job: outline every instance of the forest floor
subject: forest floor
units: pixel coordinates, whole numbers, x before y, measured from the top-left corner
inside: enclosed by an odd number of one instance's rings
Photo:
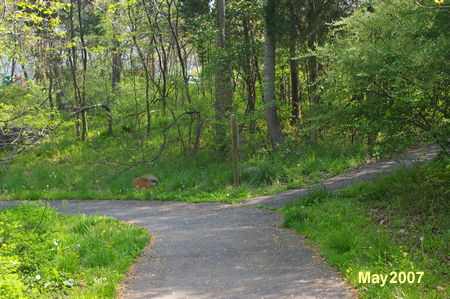
[[[278,211],[267,209],[258,209],[251,206],[279,207],[308,193],[308,190],[323,186],[330,190],[336,190],[361,181],[373,181],[377,176],[392,172],[400,167],[413,165],[414,161],[434,158],[438,151],[437,147],[430,147],[424,150],[414,151],[399,161],[377,162],[346,174],[326,180],[316,185],[250,200],[234,205],[219,203],[194,203],[159,201],[78,200],[60,201],[44,201],[59,208],[62,213],[114,216],[120,220],[135,223],[146,228],[152,235],[152,242],[126,277],[118,297],[143,298],[153,297],[162,298],[237,298],[296,298],[350,298],[358,296],[356,291],[345,282],[340,273],[329,267],[313,249],[305,245],[302,236],[288,229],[281,227],[282,216]],[[0,201],[0,207],[21,203],[19,201]]]

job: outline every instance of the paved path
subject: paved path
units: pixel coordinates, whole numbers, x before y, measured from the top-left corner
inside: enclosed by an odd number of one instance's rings
[[[374,181],[383,175],[389,174],[401,167],[409,167],[418,161],[422,161],[431,160],[441,151],[435,144],[424,149],[421,149],[410,151],[406,156],[399,159],[382,162],[378,162],[362,167],[350,172],[327,179],[317,184],[312,185],[279,193],[247,200],[243,202],[245,205],[254,206],[283,207],[287,202],[294,201],[302,197],[306,196],[311,189],[325,187],[327,190],[332,191],[342,189],[353,184],[363,182],[370,182]]]
[[[61,212],[75,214],[79,212],[90,215],[101,214],[115,217],[121,220],[135,223],[146,228],[152,235],[152,244],[139,259],[125,279],[120,296],[126,298],[351,298],[356,297],[356,292],[342,280],[341,275],[329,267],[319,258],[315,256],[315,252],[303,244],[301,235],[280,227],[281,213],[247,206],[230,205],[218,203],[200,203],[196,204],[179,202],[143,201],[125,201],[69,200],[63,208],[62,201],[48,201],[51,205],[59,208]],[[380,162],[346,175],[323,181],[324,185],[331,189],[340,188],[359,179],[372,180],[374,174],[382,170],[390,170],[399,165],[392,162]],[[308,189],[303,188],[247,201],[248,205],[260,205],[279,206],[304,194]],[[0,207],[20,203],[12,201],[0,202]],[[433,148],[429,152],[436,152]]]

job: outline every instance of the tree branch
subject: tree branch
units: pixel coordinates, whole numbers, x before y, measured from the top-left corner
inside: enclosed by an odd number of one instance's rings
[[[85,111],[97,108],[101,108],[105,109],[108,113],[109,117],[111,117],[110,112],[110,108],[106,105],[102,104],[98,104],[96,105],[86,106],[81,108],[78,110],[72,113],[56,125],[49,129],[45,135],[43,131],[42,131],[40,136],[33,140],[32,140],[30,144],[24,146],[18,149],[17,149],[6,158],[2,159],[0,159],[0,167],[4,166],[4,165],[10,161],[17,155],[25,151],[28,151],[32,149],[38,142],[47,137],[51,134],[50,133],[58,128],[65,122],[82,112]]]

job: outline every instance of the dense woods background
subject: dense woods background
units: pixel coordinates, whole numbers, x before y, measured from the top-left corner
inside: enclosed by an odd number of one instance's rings
[[[354,158],[333,170],[315,165],[309,173],[335,174],[362,163],[366,158],[378,158],[402,151],[420,142],[437,142],[444,150],[448,140],[448,7],[442,1],[352,1],[252,0],[248,1],[164,0],[89,0],[37,1],[6,1],[1,8],[1,42],[2,74],[0,122],[1,168],[11,179],[4,179],[4,191],[39,184],[51,189],[53,183],[28,180],[30,173],[39,169],[47,176],[60,171],[64,181],[77,177],[69,189],[101,189],[100,185],[113,183],[124,188],[133,175],[160,167],[158,175],[170,176],[167,169],[183,166],[213,165],[227,174],[220,179],[224,186],[230,182],[226,160],[230,157],[229,116],[233,113],[239,116],[241,175],[259,183],[279,181],[285,185],[298,183],[293,172],[303,170],[294,166],[313,148],[335,152],[335,156]],[[13,167],[24,163],[35,162],[34,170]],[[29,150],[20,162],[10,163]],[[88,168],[91,177],[82,182]],[[255,164],[258,171],[246,174]]]
[[[449,4],[443,0],[25,0],[3,0],[0,7],[0,201],[14,199],[128,199],[238,202],[253,197],[310,185],[380,159],[393,158],[410,149],[435,143],[442,151],[432,163],[414,164],[372,184],[361,184],[333,193],[323,190],[309,190],[309,195],[277,211],[284,212],[284,225],[303,234],[329,264],[358,289],[361,298],[448,298],[448,256],[449,233],[448,188],[450,175],[448,159],[449,125]],[[0,211],[0,297],[17,298],[66,297],[111,298],[128,266],[150,240],[147,233],[109,218],[59,215],[55,210],[33,204]],[[239,187],[232,184],[230,118],[235,113],[239,123]],[[368,284],[359,282],[359,272],[399,273],[400,283]],[[131,182],[146,173],[157,185],[150,189],[135,190]],[[423,274],[422,283],[410,283],[410,275]]]

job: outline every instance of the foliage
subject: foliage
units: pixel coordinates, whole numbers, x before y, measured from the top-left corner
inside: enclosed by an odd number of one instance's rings
[[[444,290],[447,284],[447,262],[450,224],[448,218],[448,187],[450,176],[449,160],[445,159],[422,165],[418,165],[408,170],[402,170],[375,183],[358,185],[344,190],[337,195],[324,191],[317,191],[285,208],[284,225],[292,228],[306,235],[307,241],[318,245],[320,252],[330,264],[338,268],[352,284],[358,287],[362,296],[370,298],[389,298],[393,297],[412,298],[445,298],[448,294],[448,289]],[[373,274],[388,274],[392,271],[401,272],[420,271],[424,273],[421,283],[409,284],[364,284],[359,282],[359,271],[369,271]]]
[[[415,143],[435,141],[444,148],[448,141],[448,68],[449,54],[448,7],[441,1],[292,1],[269,1],[275,8],[267,23],[269,31],[276,35],[277,43],[274,87],[281,125],[287,143],[276,152],[268,150],[263,98],[264,16],[263,0],[226,1],[225,48],[220,50],[215,42],[217,28],[214,3],[206,0],[162,0],[146,1],[90,0],[66,1],[25,0],[4,2],[0,8],[0,50],[2,67],[21,66],[22,73],[32,69],[25,86],[9,85],[0,87],[0,119],[3,131],[28,129],[42,137],[26,143],[14,135],[0,149],[0,199],[145,199],[236,202],[251,197],[303,186],[343,173],[364,163],[367,149],[375,159],[404,149]],[[432,288],[442,283],[443,248],[449,236],[442,196],[447,193],[441,180],[448,183],[448,168],[433,165],[397,175],[394,180],[352,189],[337,197],[319,189],[286,211],[286,223],[320,241],[324,253],[330,262],[338,266],[354,281],[357,269],[369,266],[382,271],[396,269],[428,269],[430,274],[419,287],[404,291],[417,297],[433,293]],[[130,259],[139,253],[147,239],[144,233],[105,218],[59,216],[53,209],[22,207],[1,212],[1,236],[0,296],[7,292],[11,296],[79,295],[109,297]],[[240,188],[233,187],[228,141],[216,145],[215,126],[228,126],[228,119],[216,119],[214,111],[216,62],[222,55],[230,59],[232,74],[233,102],[227,103],[226,112],[236,114],[239,120]],[[156,175],[162,182],[150,190],[134,191],[130,181],[146,173]],[[48,130],[83,106],[98,103],[109,106],[108,114],[91,110],[68,120],[50,135]],[[384,289],[368,288],[364,294],[398,296],[403,288],[391,286]],[[368,217],[384,223],[383,233],[378,233]],[[407,224],[410,240],[397,234]],[[401,215],[406,212],[417,223],[411,223]],[[402,252],[389,241],[401,242]],[[299,85],[295,101],[292,84]],[[398,186],[411,186],[407,193]],[[347,17],[330,25],[339,16]],[[166,149],[158,156],[162,143]],[[418,235],[424,238],[418,247]]]
[[[83,215],[62,215],[55,209],[34,203],[0,210],[0,289],[0,298],[13,298],[70,297],[114,297],[117,285],[133,260],[142,252],[144,247],[149,241],[148,233],[142,229],[120,222],[116,219],[98,216],[90,217]]]
[[[45,127],[48,127],[54,124],[53,118],[59,115],[59,111],[51,111],[42,105],[44,103],[38,102],[44,98],[42,86],[36,85],[29,81],[29,86],[25,87],[14,84],[0,87],[0,120],[3,124],[23,126],[29,126],[35,128],[41,129]],[[22,114],[25,116],[9,122],[8,120]]]
[[[65,128],[35,150],[17,157],[7,170],[8,175],[0,177],[0,198],[7,199],[95,199],[153,199],[199,201],[238,201],[253,196],[272,193],[317,182],[325,178],[339,174],[361,165],[365,160],[365,147],[357,144],[332,148],[325,145],[321,147],[309,147],[295,142],[288,146],[293,149],[275,154],[264,152],[255,153],[245,148],[240,153],[241,188],[232,188],[231,155],[218,159],[213,151],[203,149],[195,157],[185,158],[180,147],[172,146],[177,140],[177,131],[172,131],[168,137],[169,148],[160,160],[153,164],[145,163],[130,167],[136,161],[140,161],[142,154],[139,139],[134,132],[134,125],[129,131],[118,127],[113,128],[118,133],[113,136],[104,135],[102,129],[91,126],[91,137],[84,143],[73,142],[73,131],[71,127]],[[135,191],[130,182],[145,173],[151,173],[160,179],[161,183],[148,191]],[[144,142],[146,149],[145,156],[147,160],[155,155],[162,137],[155,134],[153,138]],[[160,128],[158,123],[153,123],[153,131],[158,132]],[[145,135],[144,129],[138,134]],[[160,126],[166,126],[163,121]]]
[[[447,100],[449,95],[447,86],[449,82],[448,63],[449,31],[445,30],[448,19],[448,10],[419,7],[414,1],[374,1],[373,7],[360,9],[350,16],[335,23],[333,37],[326,46],[320,48],[317,52],[326,66],[326,70],[321,79],[321,95],[323,102],[320,112],[323,116],[322,121],[332,128],[339,130],[347,134],[357,131],[364,135],[374,137],[383,152],[392,152],[402,150],[418,139],[418,135],[444,146],[447,142],[449,113]]]

